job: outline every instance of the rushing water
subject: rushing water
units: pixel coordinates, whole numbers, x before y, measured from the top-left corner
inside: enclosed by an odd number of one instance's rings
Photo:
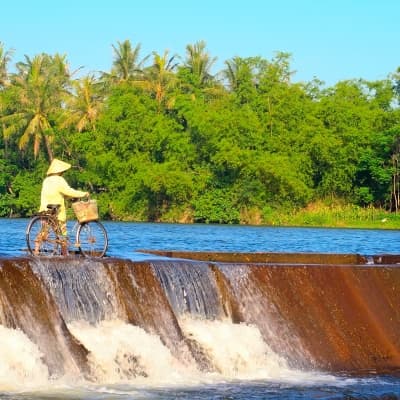
[[[174,359],[157,338],[151,337],[135,326],[122,325],[117,321],[104,322],[95,328],[78,322],[71,322],[67,327],[97,358],[98,365],[111,365],[107,357],[113,358],[119,347],[139,346],[144,357],[148,362],[147,369],[153,371],[153,378],[122,381],[112,378],[112,371],[102,370],[109,380],[102,385],[65,380],[49,383],[46,377],[45,367],[37,360],[41,357],[37,351],[20,331],[12,335],[0,325],[0,398],[9,399],[159,399],[225,399],[393,399],[400,398],[400,379],[392,376],[380,376],[361,378],[295,371],[286,367],[284,362],[274,356],[257,331],[250,326],[231,325],[225,322],[201,322],[193,320],[182,320],[182,327],[212,352],[222,374],[199,374],[189,371],[181,371],[173,367]],[[357,253],[362,255],[385,254],[400,254],[400,232],[395,230],[329,229],[236,226],[160,224],[104,222],[111,242],[107,255],[137,260],[150,258],[141,249],[202,251]],[[25,255],[25,229],[28,221],[23,219],[0,219],[0,255],[9,257]],[[13,356],[22,354],[26,364],[22,376],[18,367],[19,357]],[[243,364],[231,370],[235,358],[240,356]],[[203,314],[216,314],[218,310],[198,310]],[[173,274],[169,274],[170,280],[173,285]]]

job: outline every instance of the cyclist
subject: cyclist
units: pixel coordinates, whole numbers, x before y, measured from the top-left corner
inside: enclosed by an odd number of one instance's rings
[[[66,213],[65,202],[65,198],[69,197],[72,198],[76,198],[89,197],[89,192],[72,189],[62,175],[66,171],[71,168],[71,164],[65,162],[55,158],[52,161],[47,171],[46,175],[47,175],[42,184],[41,197],[40,212],[48,211],[47,205],[60,205],[59,211],[57,216],[63,236],[67,236]]]

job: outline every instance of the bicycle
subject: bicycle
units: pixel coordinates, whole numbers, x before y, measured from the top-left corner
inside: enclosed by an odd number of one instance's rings
[[[26,239],[28,250],[33,256],[56,256],[67,255],[69,245],[68,238],[63,235],[60,224],[57,217],[60,205],[47,205],[48,210],[40,213],[32,217],[28,224],[26,231]],[[79,253],[85,256],[100,257],[104,256],[108,247],[108,236],[105,227],[96,219],[86,220],[77,215],[78,220],[75,225],[73,231],[76,231],[74,247],[77,247]],[[81,204],[90,202],[78,202]],[[96,206],[96,214],[97,212],[97,204]]]

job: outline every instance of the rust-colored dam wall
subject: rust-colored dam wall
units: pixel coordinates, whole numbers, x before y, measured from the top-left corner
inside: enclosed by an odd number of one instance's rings
[[[282,253],[231,253],[147,251],[155,256],[139,262],[112,258],[92,259],[73,257],[0,259],[0,324],[10,328],[22,330],[42,351],[46,362],[57,375],[72,367],[86,373],[88,352],[68,330],[67,324],[75,320],[85,320],[94,325],[103,319],[120,319],[158,336],[177,358],[198,365],[201,370],[214,370],[213,362],[206,349],[185,334],[180,324],[183,316],[213,320],[229,320],[236,324],[246,323],[258,328],[264,340],[274,352],[285,359],[291,367],[304,369],[357,374],[384,373],[398,373],[400,369],[400,263],[400,256],[386,255],[365,256],[340,254]]]
[[[308,364],[308,360],[316,368],[330,371],[365,372],[384,372],[400,370],[400,264],[400,255],[379,255],[368,257],[350,254],[280,253],[222,253],[204,252],[150,251],[160,256],[209,261],[228,264],[232,268],[234,263],[244,263],[249,267],[246,285],[251,289],[261,308],[257,320],[248,316],[249,305],[244,298],[245,288],[236,289],[243,295],[230,297],[238,314],[237,319],[263,326],[263,321],[267,321],[268,330],[281,339],[275,346],[278,352],[285,353],[285,344],[291,349],[284,355],[295,364]],[[231,291],[234,283],[227,281]],[[290,348],[293,343],[297,343],[298,348]],[[269,338],[271,343],[275,339]]]
[[[300,264],[322,264],[326,265],[349,264],[365,264],[369,261],[367,257],[356,254],[307,253],[290,253],[268,252],[255,252],[251,253],[237,252],[200,252],[178,251],[146,250],[140,250],[143,252],[160,256],[179,259],[186,259],[215,262],[236,263],[269,263],[276,263],[289,264],[293,263]],[[379,256],[371,256],[370,262],[379,262],[374,260],[375,258],[381,262],[385,258],[390,263],[400,262],[400,256],[390,256],[381,255]]]

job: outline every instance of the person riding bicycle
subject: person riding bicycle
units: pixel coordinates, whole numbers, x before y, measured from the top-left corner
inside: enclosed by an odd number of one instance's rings
[[[66,236],[67,234],[65,198],[76,198],[89,197],[89,193],[71,188],[63,176],[62,176],[64,172],[71,168],[71,164],[65,162],[58,159],[54,158],[49,167],[46,174],[47,175],[42,184],[41,197],[41,202],[39,212],[48,211],[48,205],[60,205],[57,216],[61,229],[62,234]]]

